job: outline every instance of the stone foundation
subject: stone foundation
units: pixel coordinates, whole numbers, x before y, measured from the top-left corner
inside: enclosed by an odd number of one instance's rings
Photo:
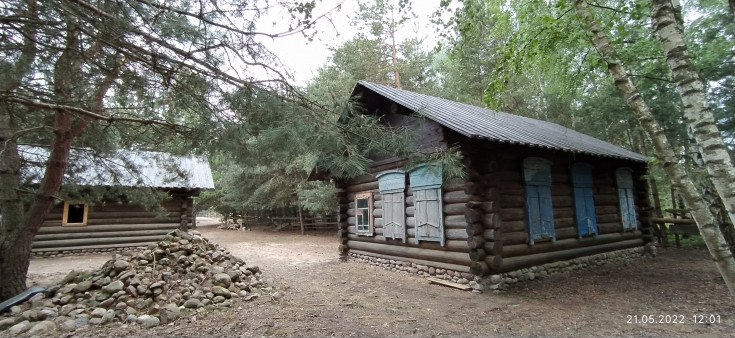
[[[415,275],[421,277],[432,277],[470,286],[474,292],[481,292],[485,290],[501,290],[508,286],[516,283],[549,277],[555,275],[563,275],[578,271],[585,270],[608,264],[617,264],[641,257],[645,254],[651,254],[651,248],[642,247],[620,250],[545,264],[499,274],[482,277],[469,273],[445,269],[398,260],[393,260],[353,253],[348,253],[348,261],[364,263],[388,270]]]

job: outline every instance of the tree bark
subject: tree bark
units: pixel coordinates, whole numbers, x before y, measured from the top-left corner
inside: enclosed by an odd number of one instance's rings
[[[704,84],[692,62],[688,50],[684,34],[677,18],[678,13],[669,0],[653,0],[651,14],[653,25],[665,54],[667,62],[672,72],[673,77],[677,84],[677,89],[682,99],[684,115],[689,129],[701,151],[705,166],[712,182],[726,209],[731,223],[735,224],[735,189],[731,186],[735,180],[735,169],[719,129],[716,124],[714,116],[706,95]]]
[[[703,202],[700,194],[682,166],[677,159],[661,127],[655,119],[642,96],[632,82],[609,40],[584,0],[574,0],[576,12],[585,24],[588,31],[592,34],[591,38],[598,51],[606,62],[610,73],[614,79],[615,86],[624,98],[652,142],[655,152],[672,183],[682,195],[687,205],[693,209],[692,214],[707,246],[731,294],[735,299],[735,260],[727,245],[723,236],[715,222],[714,217]]]
[[[13,106],[3,98],[0,102],[0,209],[2,213],[0,220],[0,277],[0,302],[26,290],[26,277],[31,251],[32,236],[25,231],[24,226],[26,219],[25,207],[20,194],[20,174],[21,162],[16,139]],[[0,74],[0,93],[7,93],[17,88],[20,84],[23,77],[27,76],[37,55],[36,40],[36,29],[34,21],[37,17],[36,1],[30,0],[26,2],[26,15],[28,19],[21,29],[24,36],[24,42],[18,58],[13,64],[9,71]]]

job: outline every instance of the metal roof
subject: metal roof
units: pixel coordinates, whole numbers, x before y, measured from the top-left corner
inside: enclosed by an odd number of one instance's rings
[[[364,81],[359,81],[353,93],[357,92],[361,86],[371,91],[426,117],[467,137],[481,139],[503,143],[523,145],[607,157],[619,158],[645,162],[645,156],[554,123],[496,111],[471,105]]]
[[[178,156],[162,152],[119,150],[113,154],[102,157],[87,149],[72,149],[70,154],[69,163],[64,179],[64,184],[73,184],[87,186],[117,186],[140,187],[197,189],[214,189],[213,178],[207,157],[187,156]],[[26,164],[23,177],[31,182],[40,182],[49,154],[48,149],[30,146],[19,146],[19,151]]]

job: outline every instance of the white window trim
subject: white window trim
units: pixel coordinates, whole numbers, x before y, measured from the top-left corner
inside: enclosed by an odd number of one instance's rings
[[[372,193],[368,192],[366,193],[355,194],[355,227],[357,235],[369,236],[374,236],[373,205],[373,198]],[[358,224],[358,216],[363,208],[358,208],[358,203],[356,202],[360,199],[367,199],[368,201],[367,205],[368,217],[368,229],[364,230],[360,229],[361,224]]]

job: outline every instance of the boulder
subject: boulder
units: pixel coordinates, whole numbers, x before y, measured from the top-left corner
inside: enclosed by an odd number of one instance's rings
[[[144,328],[149,328],[157,326],[160,324],[160,319],[156,317],[149,315],[142,315],[137,318],[137,322]]]

